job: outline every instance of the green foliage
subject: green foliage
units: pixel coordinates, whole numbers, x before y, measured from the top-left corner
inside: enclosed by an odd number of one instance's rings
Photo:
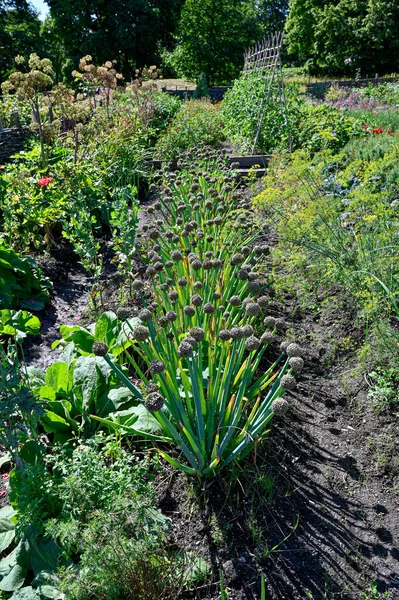
[[[37,317],[26,311],[17,311],[6,309],[2,309],[0,312],[0,341],[8,336],[13,337],[18,344],[29,334],[34,335],[39,333],[41,325],[40,321]]]
[[[180,76],[195,80],[201,72],[206,73],[210,84],[219,84],[228,83],[239,74],[242,64],[244,50],[261,36],[256,20],[253,2],[246,0],[204,0],[200,3],[195,0],[186,0],[182,10],[178,30],[178,46],[169,61]]]
[[[378,72],[392,72],[397,70],[397,62],[399,10],[396,0],[372,0],[365,2],[358,0],[351,2],[344,0],[332,3],[327,0],[291,0],[289,13],[286,24],[288,52],[293,55],[302,63],[306,62],[310,72],[326,71],[336,73],[348,72],[353,73],[360,68],[365,73]]]
[[[373,408],[378,411],[386,410],[395,407],[399,400],[398,394],[399,374],[397,368],[392,368],[388,369],[378,369],[367,374],[370,381],[371,385],[368,395],[368,398],[371,402]]]
[[[263,73],[251,71],[246,71],[234,83],[233,88],[226,93],[222,105],[222,114],[225,125],[226,135],[246,152],[252,153],[252,149],[257,131],[262,115],[263,108],[265,107],[257,148],[262,152],[268,152],[281,145],[288,147],[288,143],[294,134],[293,121],[301,106],[301,102],[298,97],[298,87],[292,83],[285,86],[285,93],[287,101],[285,106],[281,96],[281,90],[278,84],[274,83],[269,97],[269,85],[265,85],[265,77]]]
[[[24,308],[32,310],[39,310],[43,308],[45,304],[49,299],[49,291],[50,284],[48,280],[42,276],[42,273],[32,258],[23,258],[19,256],[10,248],[0,241],[0,308]]]
[[[132,350],[141,360],[132,363],[144,386],[141,390],[128,379],[107,354],[103,360],[152,415],[162,428],[163,436],[146,436],[170,442],[177,446],[185,457],[184,464],[160,449],[160,454],[173,465],[188,473],[211,476],[250,451],[280,406],[284,409],[289,406],[279,399],[289,383],[295,386],[290,359],[281,352],[260,373],[258,369],[266,350],[273,341],[278,327],[284,327],[282,322],[272,318],[265,323],[266,329],[260,340],[253,334],[262,314],[261,306],[267,306],[268,300],[265,294],[268,284],[260,275],[269,247],[250,247],[258,232],[234,187],[235,176],[225,168],[219,156],[206,149],[200,154],[194,149],[198,161],[195,174],[191,162],[188,170],[183,156],[180,160],[181,170],[177,179],[169,173],[159,193],[158,211],[164,216],[149,233],[150,243],[148,275],[152,278],[156,302],[155,307],[138,312],[143,325],[132,329],[132,336],[136,341]],[[141,435],[136,426],[125,423],[121,430]],[[192,238],[196,240],[195,254],[190,252]],[[102,424],[113,425],[109,419],[98,419]],[[142,290],[143,284],[137,280],[134,287]]]
[[[180,152],[194,148],[199,145],[205,144],[216,148],[225,137],[220,109],[206,100],[194,101],[194,100],[183,104],[166,131],[160,138],[156,146],[156,155],[162,159],[176,159]]]
[[[29,385],[24,368],[19,359],[16,345],[9,343],[6,350],[0,343],[0,440],[2,445],[10,455],[15,456],[22,445],[36,438],[39,418],[43,415],[41,402],[36,402]]]

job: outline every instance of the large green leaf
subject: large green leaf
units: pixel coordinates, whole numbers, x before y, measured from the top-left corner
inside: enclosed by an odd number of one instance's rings
[[[111,311],[105,311],[101,316],[97,322],[95,327],[94,338],[95,342],[101,342],[105,343],[111,347],[116,338],[116,327],[118,320],[115,314]]]
[[[51,387],[56,391],[58,395],[65,397],[69,390],[69,368],[67,364],[62,362],[56,362],[49,366],[46,372],[46,384]]]
[[[35,589],[31,586],[27,586],[13,593],[9,600],[39,600],[41,599],[41,595],[39,591]]]
[[[108,392],[111,373],[111,369],[104,360],[99,357],[79,357],[74,366],[74,374],[73,389],[76,400],[76,407],[82,414],[95,413],[95,408],[98,397],[99,398]]]
[[[0,516],[0,553],[2,553],[10,546],[13,541],[15,537],[15,527],[10,518],[16,512],[10,507],[13,512],[8,516],[3,516],[5,517]]]
[[[136,431],[147,432],[145,433],[157,434],[162,432],[162,427],[152,414],[152,413],[147,410],[143,404],[139,404],[126,410],[119,411],[110,416],[111,418],[120,424],[128,426],[133,426]]]
[[[45,410],[45,414],[41,420],[44,428],[47,433],[62,432],[69,432],[71,428],[71,424],[59,415],[51,411]]]
[[[21,558],[23,555],[23,546],[21,541],[16,548],[7,556],[0,561],[0,590],[10,592],[12,592],[18,589],[23,585],[28,569],[23,560],[21,562]]]

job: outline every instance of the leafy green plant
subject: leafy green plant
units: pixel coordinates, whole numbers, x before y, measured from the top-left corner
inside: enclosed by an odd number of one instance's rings
[[[191,474],[211,476],[228,464],[249,452],[266,428],[275,413],[282,414],[288,405],[280,398],[286,389],[295,387],[294,367],[301,371],[303,363],[298,345],[287,346],[288,357],[283,350],[263,371],[259,366],[267,348],[274,340],[278,328],[285,326],[281,321],[267,317],[265,323],[266,330],[259,340],[253,330],[269,300],[265,293],[267,286],[260,273],[270,248],[263,246],[251,247],[256,236],[249,212],[243,208],[233,187],[234,177],[228,175],[217,155],[204,151],[204,162],[195,176],[183,169],[178,178],[168,175],[168,186],[159,191],[159,201],[149,211],[159,210],[162,218],[147,232],[152,249],[148,254],[151,262],[146,272],[153,282],[156,302],[138,313],[143,325],[132,328],[132,337],[135,341],[134,349],[145,369],[132,359],[136,372],[146,388],[145,392],[132,383],[113,361],[105,344],[93,346],[94,353],[103,359],[137,399],[151,412],[162,428],[164,436],[146,436],[171,442],[178,446],[189,465],[182,463],[163,451],[158,450],[171,464]],[[135,427],[124,424],[123,429],[128,432],[141,434]],[[139,291],[144,286],[138,278],[132,286]],[[111,425],[111,420],[99,418],[100,422]],[[213,177],[203,170],[204,164]]]
[[[2,338],[6,340],[12,337],[18,344],[29,334],[34,335],[39,333],[41,325],[40,321],[37,317],[26,311],[17,311],[5,309],[0,310],[0,343]]]
[[[399,378],[399,374],[395,368],[392,368],[384,370],[380,369],[368,373],[368,377],[371,381],[371,386],[368,394],[368,398],[371,402],[372,407],[376,410],[381,411],[394,407],[399,401],[398,390]]]
[[[25,308],[31,310],[39,310],[43,308],[45,304],[49,299],[49,293],[50,283],[48,279],[43,276],[41,271],[36,265],[35,261],[31,258],[23,258],[2,242],[0,240],[0,308]]]
[[[166,131],[160,138],[155,149],[156,155],[162,159],[176,159],[179,153],[196,147],[198,145],[205,144],[216,148],[225,137],[221,115],[219,107],[212,104],[207,100],[194,100],[183,104]]]

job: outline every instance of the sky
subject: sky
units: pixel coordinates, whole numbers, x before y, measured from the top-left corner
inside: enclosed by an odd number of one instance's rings
[[[40,14],[40,19],[43,21],[49,10],[48,6],[44,0],[30,0],[31,3]]]

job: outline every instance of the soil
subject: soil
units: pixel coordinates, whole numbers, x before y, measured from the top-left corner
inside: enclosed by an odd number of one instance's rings
[[[213,481],[200,487],[186,476],[165,465],[157,483],[159,506],[173,521],[176,544],[204,558],[213,569],[211,581],[181,595],[181,599],[220,600],[220,580],[229,600],[261,599],[261,573],[265,578],[266,600],[352,600],[399,599],[399,511],[397,414],[373,412],[367,397],[368,388],[353,350],[363,341],[362,332],[353,325],[354,315],[352,309],[337,302],[338,307],[319,314],[303,314],[295,297],[288,296],[283,303],[272,301],[270,313],[285,317],[289,326],[288,335],[302,344],[306,352],[306,365],[296,390],[289,393],[291,412],[283,419],[275,419],[269,435],[252,456],[238,467],[237,479]],[[52,304],[40,314],[44,333],[27,348],[28,362],[44,367],[55,359],[50,351],[51,343],[59,337],[58,328],[61,323],[75,324],[86,320],[91,283],[69,248],[63,246],[46,262],[46,271],[54,283]],[[114,305],[117,281],[108,260],[106,280],[109,288],[110,307]],[[353,343],[349,350],[345,344],[349,338]]]

